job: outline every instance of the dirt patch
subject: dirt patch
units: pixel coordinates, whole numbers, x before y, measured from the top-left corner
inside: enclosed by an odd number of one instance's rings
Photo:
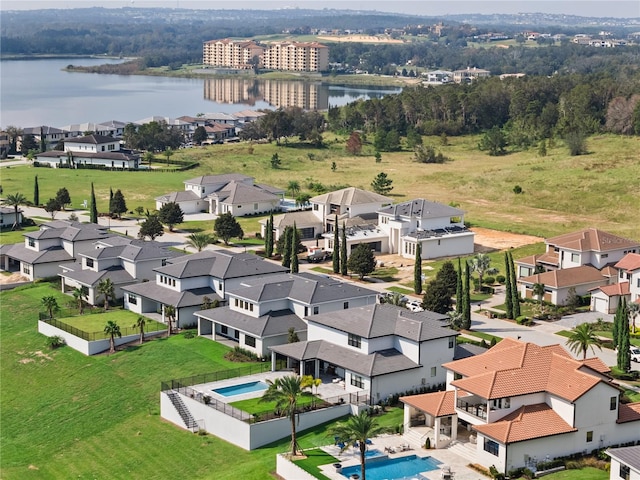
[[[528,235],[518,234],[494,230],[478,227],[474,227],[470,229],[475,233],[474,248],[475,252],[485,252],[518,247],[544,241],[544,238]]]
[[[53,358],[46,354],[41,351],[37,351],[33,354],[37,357],[43,358],[49,360],[53,360]]]
[[[0,284],[10,284],[14,283],[27,282],[28,280],[29,279],[23,276],[19,273],[13,273],[9,275],[0,275]]]
[[[19,360],[19,363],[24,364],[33,363],[35,360],[31,358],[24,358]]]

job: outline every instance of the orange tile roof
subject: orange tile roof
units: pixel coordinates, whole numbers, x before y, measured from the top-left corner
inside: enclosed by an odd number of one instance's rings
[[[450,416],[455,414],[455,390],[450,390],[448,391],[444,391],[399,398],[404,403],[410,405],[434,417]]]
[[[557,266],[559,265],[559,257],[557,252],[544,252],[546,253],[532,255],[515,260],[514,263],[524,265],[535,266],[539,263],[544,263]]]
[[[632,253],[627,253],[617,264],[616,262],[615,267],[621,269],[625,270],[630,273],[633,271],[640,269],[640,254]]]
[[[582,266],[550,271],[525,277],[518,279],[518,282],[529,284],[541,283],[548,287],[559,288],[601,281],[605,281],[605,277],[595,268],[589,265]]]
[[[597,287],[589,290],[592,291],[599,290],[609,297],[614,296],[630,295],[629,282],[622,282],[615,284]]]
[[[574,401],[599,383],[604,378],[581,367],[587,366],[593,371],[606,374],[608,367],[594,358],[584,362],[576,360],[560,345],[543,346],[506,338],[485,353],[472,357],[442,364],[446,368],[460,374],[464,377],[453,381],[451,385],[487,399],[504,398],[539,392],[547,392],[570,401]]]
[[[496,422],[472,427],[480,433],[493,439],[503,444],[507,444],[549,436],[573,432],[578,430],[572,427],[568,424],[547,404],[539,404],[523,406]]]
[[[589,358],[582,361],[583,365],[599,373],[606,374],[610,374],[611,370],[604,362],[597,357],[592,357],[594,358]]]
[[[583,252],[588,251],[608,251],[628,247],[636,247],[640,246],[639,242],[621,237],[593,228],[590,228],[554,237],[547,239],[546,243],[550,245]]]
[[[618,274],[618,271],[611,265],[607,265],[600,270],[600,273],[604,276],[617,278]]]
[[[529,256],[514,260],[515,265],[516,264],[520,264],[524,265],[535,266],[539,255],[531,255]]]
[[[625,404],[620,404],[619,406],[617,423],[624,423],[634,421],[640,421],[640,402],[635,403]]]

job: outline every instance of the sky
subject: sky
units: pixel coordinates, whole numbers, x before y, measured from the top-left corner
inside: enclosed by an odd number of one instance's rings
[[[76,8],[96,6],[112,8],[133,7],[151,7],[201,9],[218,9],[231,8],[250,9],[305,8],[317,9],[328,8],[360,10],[370,10],[431,16],[450,14],[480,13],[484,14],[499,13],[520,13],[531,12],[578,15],[588,17],[627,17],[640,18],[640,0],[543,0],[539,1],[503,0],[413,0],[381,1],[345,0],[341,1],[331,0],[235,0],[231,2],[218,2],[210,0],[0,0],[0,10],[21,10],[51,8]]]

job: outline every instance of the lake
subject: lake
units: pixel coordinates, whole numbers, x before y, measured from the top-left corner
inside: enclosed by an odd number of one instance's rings
[[[149,76],[93,74],[62,71],[69,64],[85,66],[119,62],[121,60],[92,58],[65,58],[61,59],[0,60],[0,126],[30,127],[44,125],[59,127],[77,123],[117,120],[125,122],[140,120],[152,116],[175,117],[217,112],[232,113],[247,109],[255,110],[259,109],[298,106],[307,109],[325,110],[330,106],[340,106],[358,99],[378,98],[391,93],[399,93],[402,89],[391,87],[343,86],[313,82],[236,78],[176,78]]]

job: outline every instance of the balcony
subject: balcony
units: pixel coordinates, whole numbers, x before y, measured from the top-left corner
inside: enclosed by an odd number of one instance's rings
[[[482,403],[471,403],[462,399],[458,399],[456,403],[457,409],[462,410],[468,413],[473,416],[486,421],[487,417],[487,409],[486,404]]]

